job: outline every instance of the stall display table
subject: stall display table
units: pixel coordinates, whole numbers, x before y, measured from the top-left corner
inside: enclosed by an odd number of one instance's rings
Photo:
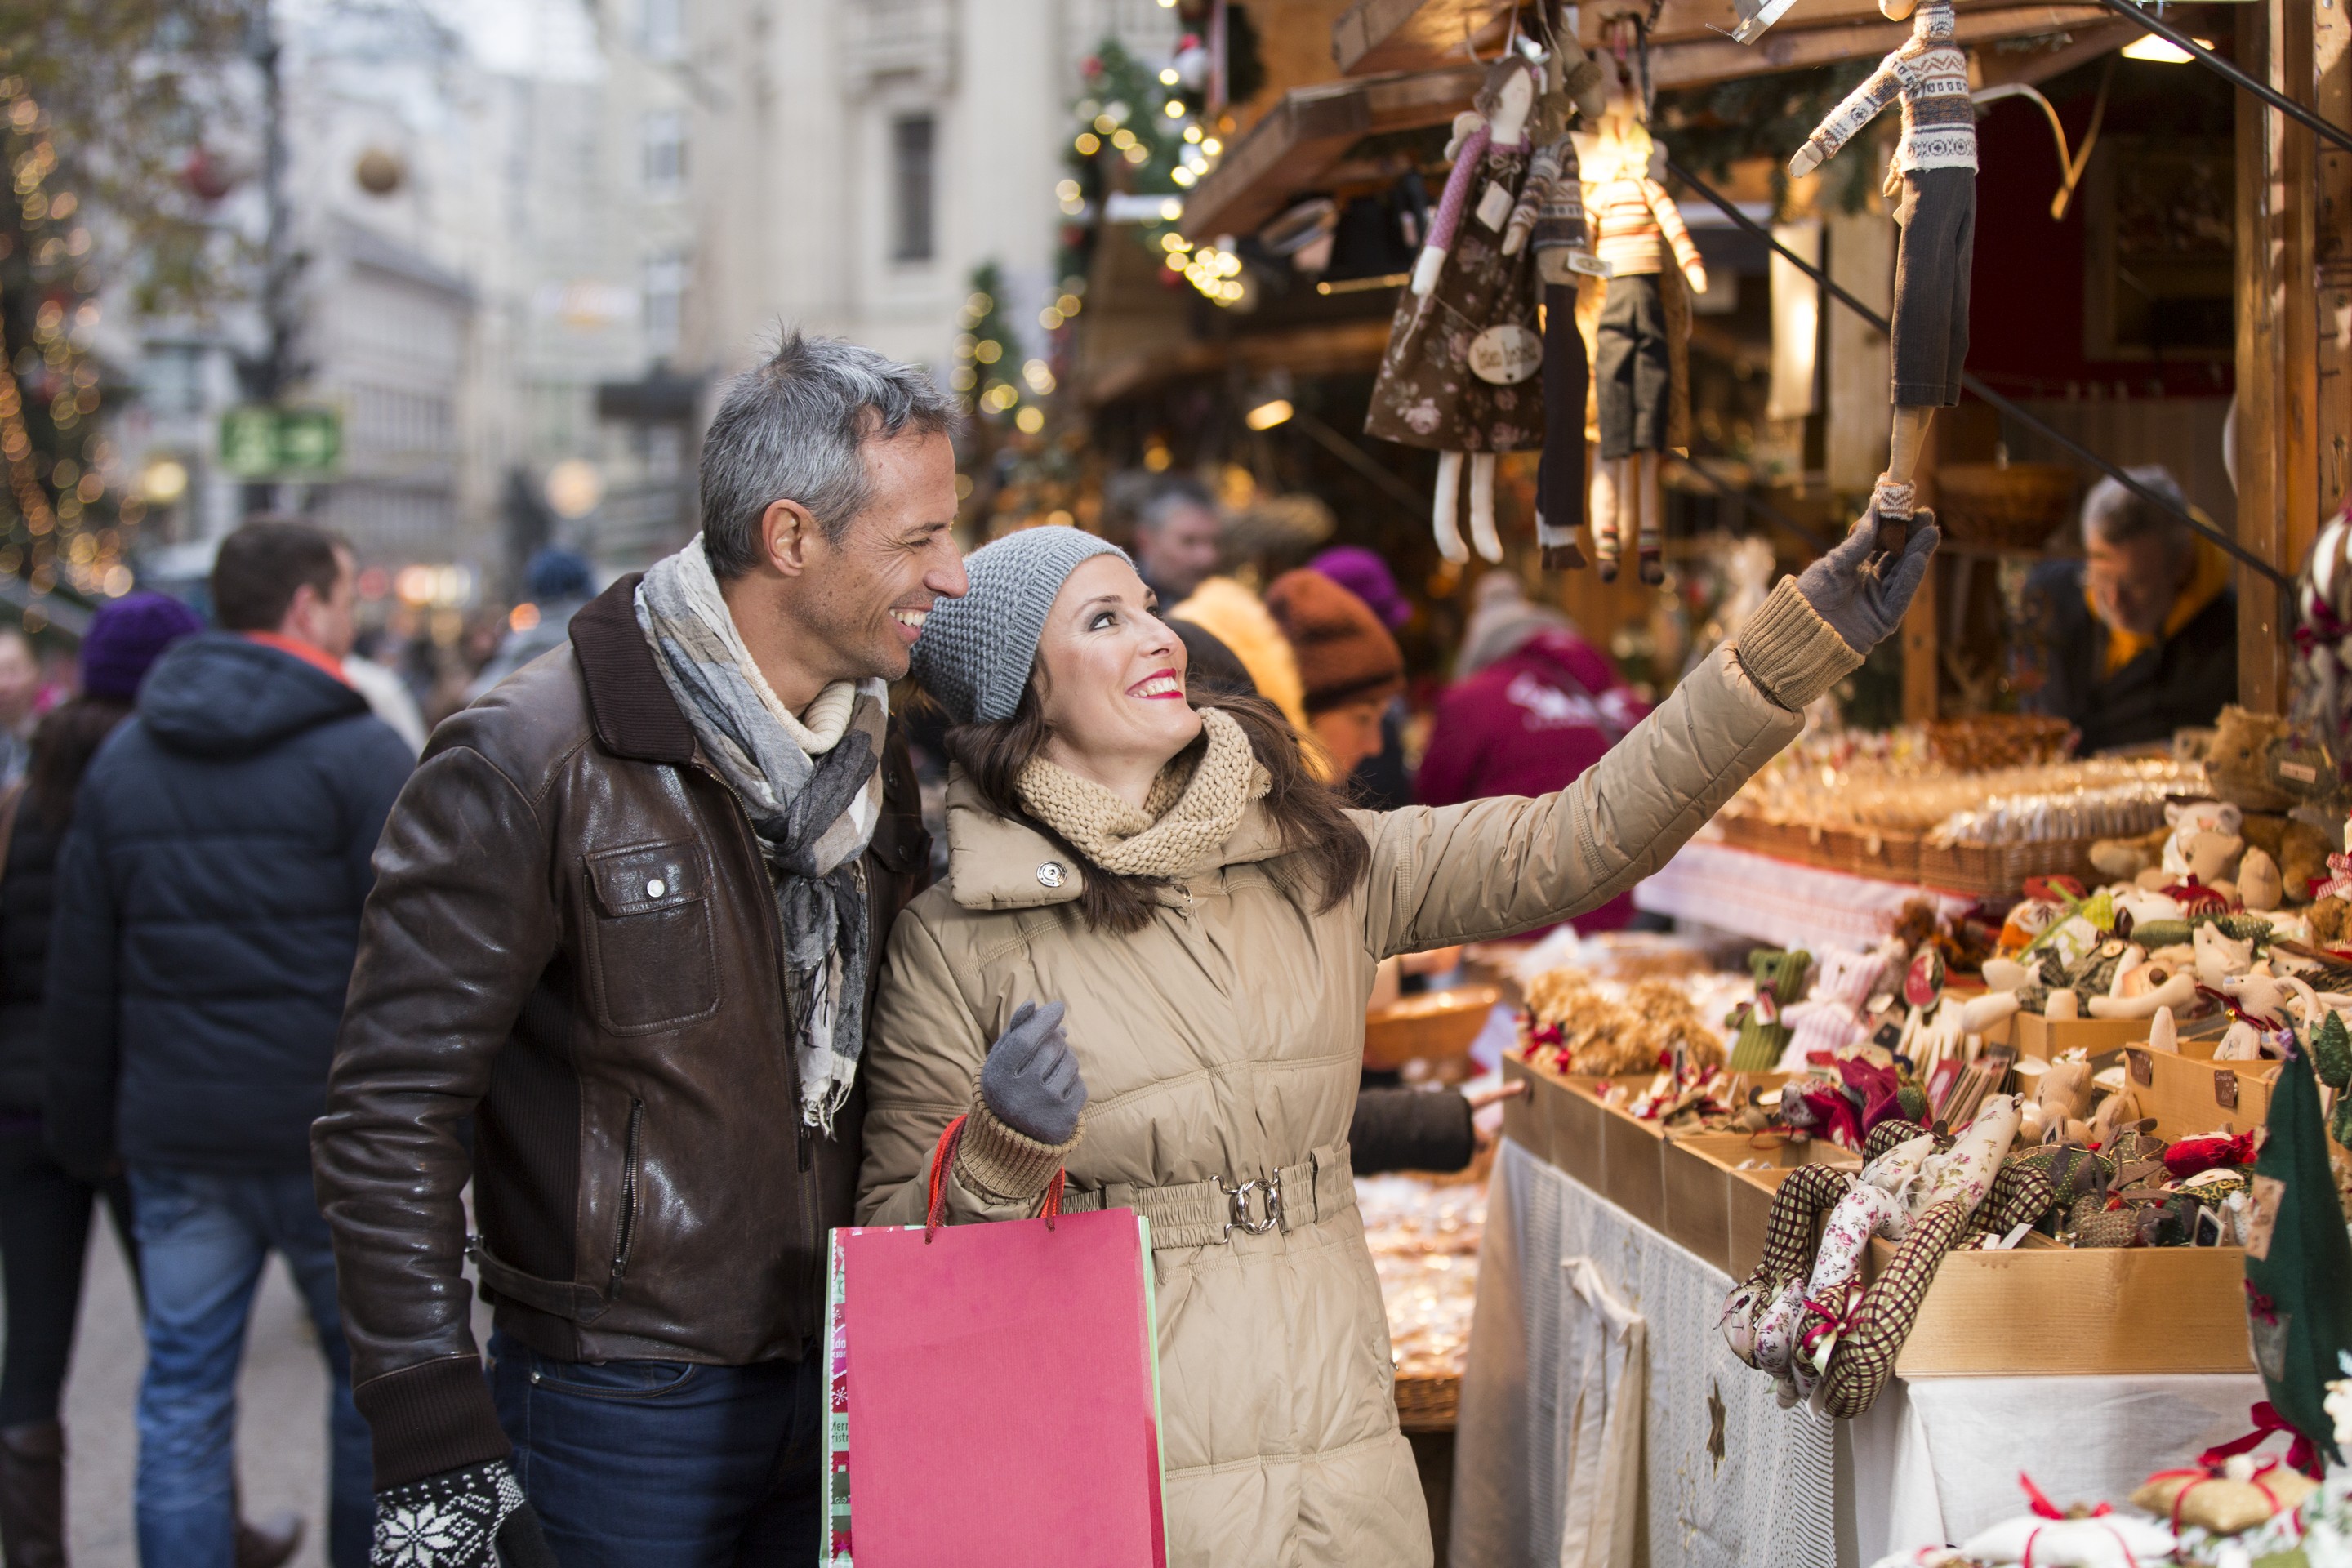
[[[1769,1380],[1733,1357],[1716,1325],[1731,1278],[1512,1140],[1503,1141],[1491,1182],[1468,1363],[1461,1393],[1450,1562],[1456,1568],[1561,1563],[1597,1567],[1624,1559],[1607,1546],[1617,1513],[1630,1511],[1631,1561],[1658,1567],[1863,1568],[1889,1552],[1954,1540],[2021,1510],[2021,1470],[2060,1501],[2124,1497],[2151,1471],[2184,1464],[2208,1446],[2246,1431],[2261,1381],[2246,1374],[1894,1380],[1868,1415],[1843,1428],[1801,1406],[1782,1410]],[[1637,1318],[1645,1351],[1638,1431],[1611,1418],[1626,1379],[1608,1362],[1614,1312]],[[1637,1485],[1622,1491],[1628,1448]]]
[[[1796,863],[1704,838],[1687,843],[1667,864],[1634,888],[1634,902],[1641,910],[1734,932],[1773,946],[1803,946],[1817,952],[1834,947],[1867,948],[1882,941],[1906,903],[1923,899],[1935,906],[1940,919],[1965,912],[1976,900],[1972,896]]]

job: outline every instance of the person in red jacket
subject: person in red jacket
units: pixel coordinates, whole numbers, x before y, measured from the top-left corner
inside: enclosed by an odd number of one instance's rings
[[[1608,658],[1579,636],[1564,615],[1529,604],[1509,574],[1493,571],[1480,580],[1454,681],[1439,700],[1415,792],[1423,805],[1445,805],[1480,797],[1541,795],[1564,788],[1594,763],[1648,712],[1648,706],[1625,684]],[[1580,932],[1622,930],[1634,914],[1630,895],[1622,895],[1573,922]]]

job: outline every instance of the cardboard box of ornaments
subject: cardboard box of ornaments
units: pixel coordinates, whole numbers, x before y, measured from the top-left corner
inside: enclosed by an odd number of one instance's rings
[[[2242,1249],[2233,1247],[2073,1248],[2032,1232],[2013,1249],[1948,1253],[1895,1365],[1897,1376],[1916,1377],[2042,1374],[2142,1374],[2247,1372],[2252,1368],[2244,1320]],[[1647,1079],[1579,1079],[1507,1056],[1505,1075],[1530,1081],[1528,1095],[1507,1102],[1505,1133],[1736,1280],[1745,1279],[1761,1255],[1771,1200],[1789,1172],[1805,1163],[1860,1164],[1853,1152],[1822,1142],[1777,1142],[1741,1132],[1672,1134],[1604,1103],[1600,1096],[1612,1080],[1641,1088]],[[1891,1244],[1874,1240],[1864,1278],[1872,1280],[1894,1256]]]

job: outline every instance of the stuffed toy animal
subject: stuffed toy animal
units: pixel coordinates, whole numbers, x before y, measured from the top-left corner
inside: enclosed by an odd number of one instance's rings
[[[2251,812],[2282,812],[2297,804],[2295,797],[2277,788],[2272,780],[2268,758],[2270,743],[2285,732],[2285,721],[2280,714],[2252,711],[2233,704],[2224,707],[2216,721],[2216,731],[2205,763],[2208,782],[2220,798]]]
[[[2192,874],[2191,847],[2200,834],[2236,836],[2242,824],[2243,813],[2237,805],[2220,800],[2168,803],[2164,812],[2169,830],[2160,858],[2160,868],[2176,879]]]
[[[2093,1101],[2092,1067],[2087,1060],[2062,1060],[2052,1064],[2036,1085],[2033,1101],[2021,1111],[2017,1136],[2028,1144],[2046,1142],[2084,1143],[2091,1138],[2087,1119]]]
[[[2089,847],[2088,858],[2093,868],[2110,880],[2127,882],[2135,880],[2143,871],[2160,867],[2163,847],[2170,834],[2170,828],[2159,828],[2136,837],[2098,839]]]
[[[1884,976],[1889,959],[1884,952],[1832,950],[1820,956],[1808,999],[1784,1011],[1783,1018],[1794,1030],[1779,1063],[1780,1071],[1802,1071],[1813,1052],[1835,1052],[1862,1039],[1867,1032],[1863,1009]]]

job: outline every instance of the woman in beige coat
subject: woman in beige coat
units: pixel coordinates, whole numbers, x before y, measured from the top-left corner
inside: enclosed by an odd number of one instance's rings
[[[915,647],[915,672],[952,717],[949,878],[906,910],[894,931],[863,1072],[869,1092],[860,1215],[872,1223],[919,1223],[929,1159],[948,1123],[969,1114],[946,1188],[952,1222],[1030,1216],[1056,1166],[1067,1168],[1066,1210],[1129,1205],[1150,1218],[1155,1258],[1169,1561],[1184,1568],[1427,1565],[1433,1547],[1412,1455],[1399,1430],[1383,1305],[1354,1202],[1347,1138],[1360,1071],[1365,1000],[1381,958],[1553,923],[1603,902],[1659,866],[1801,728],[1800,710],[1848,673],[1899,618],[1936,543],[1929,527],[1882,577],[1863,568],[1874,527],[1868,517],[1841,548],[1777,590],[1746,628],[1573,787],[1552,795],[1375,815],[1349,811],[1303,771],[1287,728],[1269,706],[1234,700],[1197,710],[1182,696],[1184,653],[1122,552],[1075,530],[1027,530],[969,557],[970,594],[934,607]]]

